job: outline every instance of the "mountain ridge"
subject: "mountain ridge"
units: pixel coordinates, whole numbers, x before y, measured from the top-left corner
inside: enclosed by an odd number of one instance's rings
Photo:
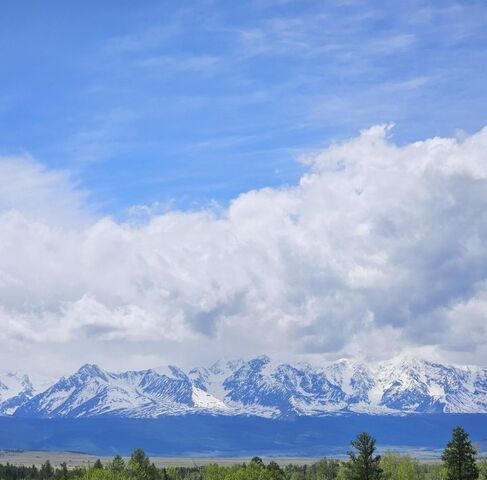
[[[320,366],[303,363],[277,363],[265,355],[248,360],[230,360],[216,362],[208,367],[197,367],[187,370],[172,366],[134,371],[111,372],[92,364],[85,364],[71,375],[62,377],[44,389],[34,388],[28,375],[17,375],[10,388],[1,379],[15,374],[0,375],[0,415],[34,418],[87,417],[113,416],[131,418],[155,418],[170,415],[205,414],[218,415],[259,416],[269,418],[283,418],[297,416],[322,416],[355,413],[378,415],[406,415],[418,413],[487,413],[487,369],[473,366],[458,367],[416,358],[398,358],[373,365],[351,360],[343,359]]]

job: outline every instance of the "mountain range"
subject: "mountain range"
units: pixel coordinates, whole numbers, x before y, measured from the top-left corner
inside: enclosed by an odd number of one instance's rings
[[[102,417],[153,418],[191,414],[254,416],[272,418],[283,418],[299,416],[326,416],[353,413],[376,415],[397,415],[439,413],[487,413],[487,368],[451,366],[425,360],[400,358],[372,365],[343,359],[323,366],[315,366],[305,363],[290,364],[274,362],[265,355],[249,360],[220,361],[209,367],[196,368],[186,371],[174,366],[137,371],[109,372],[95,365],[86,364],[73,374],[55,381],[13,373],[0,375],[0,415],[27,418]]]

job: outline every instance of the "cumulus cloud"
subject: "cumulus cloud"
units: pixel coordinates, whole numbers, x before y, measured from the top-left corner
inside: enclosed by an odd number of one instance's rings
[[[376,358],[391,356],[403,350],[423,350],[458,362],[487,363],[487,340],[487,128],[463,139],[435,138],[400,146],[390,141],[390,126],[380,125],[364,131],[359,136],[303,159],[310,168],[296,186],[250,191],[234,199],[226,209],[184,212],[172,210],[151,215],[145,223],[119,222],[107,217],[75,224],[62,222],[89,210],[65,174],[49,171],[29,159],[3,159],[0,163],[0,297],[0,338],[7,349],[29,346],[39,352],[74,345],[102,345],[106,353],[123,344],[125,355],[116,352],[119,367],[132,366],[131,359],[165,359],[179,350],[190,361],[207,356],[269,354],[334,357],[349,356]],[[25,201],[11,181],[16,174],[32,197]],[[74,346],[73,361],[84,356]]]

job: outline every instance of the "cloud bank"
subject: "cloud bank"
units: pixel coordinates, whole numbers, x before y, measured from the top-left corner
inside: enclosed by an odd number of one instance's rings
[[[121,222],[108,217],[94,218],[87,202],[67,174],[46,170],[30,158],[3,158],[0,162],[0,337],[3,361],[12,363],[12,352],[27,351],[25,363],[41,365],[58,357],[65,366],[87,360],[107,362],[124,369],[182,357],[189,363],[222,355],[250,355],[263,352],[271,355],[334,358],[348,355],[378,360],[405,351],[420,351],[458,362],[487,364],[487,128],[463,139],[435,138],[399,146],[390,141],[390,126],[381,125],[362,131],[359,136],[302,159],[309,168],[297,185],[251,191],[236,197],[227,208],[152,214],[142,223],[131,218]]]

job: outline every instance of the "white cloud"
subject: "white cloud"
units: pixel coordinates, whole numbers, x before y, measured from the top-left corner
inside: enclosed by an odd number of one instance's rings
[[[59,224],[71,226],[87,220],[90,216],[89,210],[86,206],[86,193],[78,189],[75,182],[68,172],[48,170],[28,155],[11,157],[0,157],[0,213],[8,211],[22,211],[23,215],[37,221],[52,225]]]
[[[72,346],[69,362],[78,362],[85,355],[110,355],[120,368],[140,364],[141,358],[170,360],[177,350],[190,363],[207,356],[257,354],[302,355],[387,357],[401,350],[426,350],[459,362],[487,363],[486,299],[487,263],[487,128],[462,140],[435,138],[398,147],[388,139],[389,126],[375,126],[350,140],[307,158],[309,170],[296,186],[251,191],[236,198],[225,211],[168,212],[152,214],[146,223],[119,223],[107,217],[79,225],[65,222],[88,210],[66,174],[46,170],[29,159],[9,159],[0,161],[0,298],[0,337],[5,351],[27,345],[41,354],[58,344],[59,354],[65,356],[65,346]]]

